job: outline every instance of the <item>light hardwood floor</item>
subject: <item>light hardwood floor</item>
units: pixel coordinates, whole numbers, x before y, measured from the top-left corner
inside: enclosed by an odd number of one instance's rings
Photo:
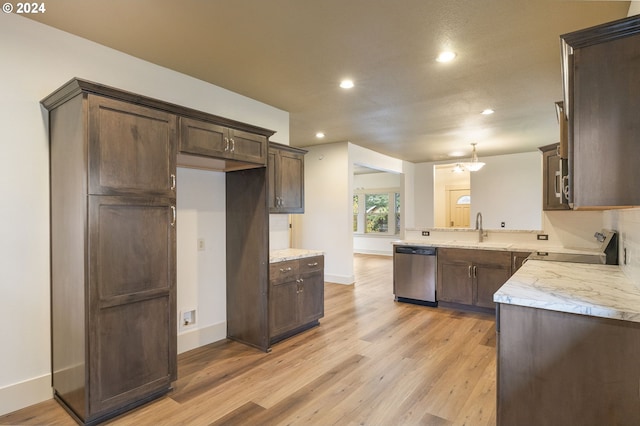
[[[495,322],[492,315],[418,306],[392,301],[392,258],[383,256],[357,255],[355,259],[356,285],[350,286],[326,283],[325,316],[318,327],[274,345],[272,352],[267,354],[234,342],[218,342],[179,355],[178,378],[174,390],[166,396],[110,421],[111,425],[473,425],[495,425],[496,384]],[[72,425],[76,424],[55,401],[51,400],[1,417],[0,424],[37,425]]]

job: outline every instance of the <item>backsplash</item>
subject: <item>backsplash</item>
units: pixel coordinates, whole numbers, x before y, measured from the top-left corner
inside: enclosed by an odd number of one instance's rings
[[[636,287],[640,287],[640,209],[628,209],[624,210],[614,210],[606,212],[603,221],[603,227],[613,229],[619,231],[619,259],[620,267],[626,276],[638,286]],[[626,250],[626,264],[625,261],[625,248]]]

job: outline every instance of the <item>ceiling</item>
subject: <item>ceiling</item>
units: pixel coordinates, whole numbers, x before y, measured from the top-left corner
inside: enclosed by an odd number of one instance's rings
[[[532,151],[559,139],[554,103],[562,98],[559,35],[627,16],[629,1],[507,0],[108,0],[58,0],[46,3],[47,12],[30,18],[151,62],[197,78],[290,112],[290,144],[301,147],[322,143],[346,141],[410,162],[438,161],[453,158],[450,153],[457,151],[469,157],[472,142],[476,142],[479,156]],[[434,59],[443,48],[457,52],[457,58],[449,63],[438,63]],[[356,86],[348,91],[337,86],[342,78],[351,78]],[[491,115],[479,114],[488,107],[496,111]],[[314,136],[319,130],[327,135],[320,141]]]

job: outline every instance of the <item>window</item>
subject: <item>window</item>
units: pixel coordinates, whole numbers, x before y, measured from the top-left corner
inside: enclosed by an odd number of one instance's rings
[[[357,233],[388,235],[395,235],[400,233],[400,196],[399,191],[395,190],[370,190],[356,191],[353,197],[353,230]]]

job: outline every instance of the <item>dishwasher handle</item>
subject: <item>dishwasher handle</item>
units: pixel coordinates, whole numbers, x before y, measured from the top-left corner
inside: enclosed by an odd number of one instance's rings
[[[429,256],[436,256],[436,247],[423,247],[401,246],[397,246],[395,249],[395,253],[402,254],[422,255]]]

